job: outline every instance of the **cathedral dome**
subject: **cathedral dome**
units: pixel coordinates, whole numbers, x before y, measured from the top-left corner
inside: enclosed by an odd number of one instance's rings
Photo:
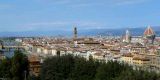
[[[148,28],[145,30],[144,35],[145,36],[151,36],[155,35],[155,33],[151,27],[149,25]]]
[[[146,30],[144,32],[144,38],[148,40],[151,40],[151,43],[153,43],[155,38],[155,33],[153,29],[149,26],[148,26]]]

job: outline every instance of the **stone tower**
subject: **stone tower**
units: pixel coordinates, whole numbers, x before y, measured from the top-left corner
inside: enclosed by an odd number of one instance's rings
[[[77,39],[77,29],[78,28],[74,27],[74,38],[72,39]]]
[[[125,38],[125,42],[130,43],[131,41],[131,35],[129,30],[126,30]]]

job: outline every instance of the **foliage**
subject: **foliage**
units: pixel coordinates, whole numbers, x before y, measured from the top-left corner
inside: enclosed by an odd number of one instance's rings
[[[10,80],[23,80],[25,75],[25,71],[28,72],[28,63],[27,58],[21,51],[17,50],[16,52],[15,50],[14,56],[11,58],[7,58],[3,60],[2,61],[0,64],[0,78],[6,78]]]
[[[96,72],[96,70],[99,64],[91,59],[92,60],[87,61],[87,60],[83,58],[75,57],[75,62],[73,70],[70,74],[70,79],[73,80],[80,80],[78,79],[85,80],[93,80]]]
[[[10,67],[11,63],[11,60],[7,58],[3,60],[2,60],[0,64],[0,78],[4,78],[12,76],[11,75],[10,71],[11,65]]]
[[[117,62],[110,61],[106,63],[104,62],[97,61],[92,59],[87,60],[81,57],[69,55],[65,55],[61,56],[56,56],[48,58],[45,60],[42,66],[41,73],[40,78],[41,76],[41,80],[159,80],[160,78],[160,77],[157,73],[144,71],[142,70],[132,70],[134,69],[130,66],[126,64]]]
[[[7,58],[1,61],[0,62],[0,78],[7,78],[7,80],[24,80],[24,73],[26,70],[27,74],[28,80],[51,80],[160,80],[160,75],[154,72],[150,72],[141,70],[132,70],[134,69],[130,66],[126,64],[117,62],[110,61],[106,63],[92,59],[92,57],[89,58],[89,60],[87,60],[81,57],[70,55],[57,56],[51,57],[46,59],[42,65],[41,73],[40,75],[40,79],[35,77],[36,76],[28,76],[28,62],[26,56],[20,51],[15,51],[15,53],[13,57],[11,58]]]
[[[49,58],[45,60],[43,66],[42,64],[42,69],[41,74],[42,74],[41,76],[42,80],[64,80],[68,79],[69,74],[72,70],[74,65],[74,60],[72,56],[68,55],[69,56],[60,56],[62,57],[58,56],[55,56],[51,58]]]

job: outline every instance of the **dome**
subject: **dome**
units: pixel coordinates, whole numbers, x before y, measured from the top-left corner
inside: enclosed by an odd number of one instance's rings
[[[152,40],[149,42],[153,43],[155,38],[155,33],[151,27],[149,25],[146,30],[144,32],[144,38],[148,40]]]
[[[145,36],[150,36],[155,35],[155,33],[151,27],[149,25],[148,28],[145,30],[144,35]]]

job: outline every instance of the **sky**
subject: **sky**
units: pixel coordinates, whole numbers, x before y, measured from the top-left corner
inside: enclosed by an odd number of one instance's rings
[[[94,29],[113,28],[136,27],[142,27],[150,25],[153,26],[159,26],[160,24],[160,0],[0,0],[0,32],[15,32],[36,31],[42,31],[63,30],[70,30],[74,27],[76,27],[79,29]]]

